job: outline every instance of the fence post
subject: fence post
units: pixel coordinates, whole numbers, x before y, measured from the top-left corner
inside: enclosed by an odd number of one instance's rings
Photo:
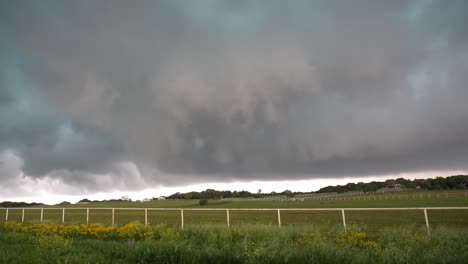
[[[64,224],[65,218],[65,208],[62,208],[62,224]]]
[[[41,208],[40,221],[42,224],[43,220],[43,212],[44,208]]]
[[[228,227],[230,227],[230,220],[229,209],[226,209],[227,224]]]
[[[112,208],[112,226],[116,225],[115,224],[115,208]]]
[[[24,222],[25,209],[23,207],[22,210],[22,222]]]
[[[427,208],[424,208],[424,213],[425,221],[427,229],[428,234],[430,235],[430,231],[428,218],[427,213]]]
[[[181,228],[184,229],[184,216],[183,209],[181,209],[180,213],[181,211]]]
[[[149,209],[145,208],[145,224],[147,227],[148,223],[147,214],[148,210]]]
[[[278,222],[278,226],[281,227],[281,218],[280,209],[277,210]]]
[[[86,213],[86,224],[89,225],[89,208],[87,208]]]
[[[345,232],[347,232],[346,224],[345,211],[344,209],[341,209],[342,217],[343,224]]]
[[[6,212],[5,221],[8,221],[8,218],[9,208],[6,208]]]

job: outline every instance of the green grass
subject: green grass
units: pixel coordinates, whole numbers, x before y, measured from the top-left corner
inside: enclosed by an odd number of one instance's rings
[[[405,207],[468,206],[468,197],[465,196],[465,191],[423,191],[417,192],[413,191],[409,191],[394,193],[370,193],[363,195],[358,195],[343,194],[340,196],[327,195],[323,200],[308,200],[304,197],[297,197],[295,201],[281,201],[254,199],[235,199],[209,200],[209,204],[203,207],[218,208],[334,208],[379,207]],[[200,207],[198,200],[163,200],[165,201],[135,202],[110,202],[72,205],[65,205],[49,206],[55,208],[69,207],[96,208],[196,208]]]
[[[382,226],[399,226],[412,225],[421,226],[425,225],[423,210],[402,210],[390,211],[376,210],[374,211],[345,211],[347,224],[360,224],[377,227]],[[340,210],[330,211],[283,211],[281,213],[281,225],[314,224],[326,224],[332,226],[342,226],[342,216]],[[249,224],[278,225],[277,210],[263,211],[255,211],[229,210],[230,225],[236,226]],[[468,227],[468,210],[428,210],[429,225],[463,226]],[[184,210],[184,226],[194,225],[213,224],[227,225],[227,216],[225,210],[201,211]],[[153,224],[166,224],[172,227],[181,227],[181,222],[180,210],[166,210],[162,211],[148,210],[147,222]],[[132,221],[145,222],[144,210],[121,210],[115,209],[114,224],[118,226],[122,226]],[[107,225],[112,225],[112,211],[108,209],[90,209],[89,223],[100,223]],[[67,209],[65,213],[65,224],[77,224],[86,223],[86,209]],[[44,210],[43,223],[62,223],[62,210]],[[25,223],[40,223],[40,209],[25,209]],[[9,209],[9,221],[20,222],[22,211],[18,209]]]
[[[168,239],[124,240],[74,239],[55,236],[36,236],[29,234],[12,232],[0,229],[0,263],[153,263],[303,263],[449,263],[468,263],[468,229],[439,227],[433,229],[429,237],[424,229],[403,227],[393,228],[384,228],[362,235],[362,227],[351,225],[347,235],[343,235],[342,229],[319,225],[301,225],[279,228],[266,225],[248,225],[229,229],[216,225],[203,225],[176,231],[178,235]]]
[[[86,208],[90,208],[89,223],[112,224],[112,215],[111,210],[106,208],[183,208],[239,208],[243,209],[254,208],[366,208],[409,207],[468,207],[468,199],[464,192],[452,191],[432,191],[430,192],[405,192],[385,194],[371,194],[358,196],[344,195],[339,197],[327,196],[329,200],[279,201],[252,199],[220,200],[210,200],[207,206],[200,206],[197,200],[178,200],[154,201],[145,203],[133,202],[114,202],[64,206],[64,208],[76,208],[65,210],[65,224],[73,224],[86,223]],[[346,211],[346,221],[351,224],[363,224],[376,227],[383,226],[408,225],[425,226],[423,210],[407,211]],[[332,226],[342,224],[341,211],[281,211],[282,225],[313,224],[328,224]],[[277,211],[244,211],[230,210],[230,225],[261,224],[277,225]],[[428,213],[430,225],[468,226],[468,210],[429,210]],[[226,211],[196,211],[184,210],[184,225],[213,224],[226,224]],[[180,209],[159,211],[148,210],[148,222],[152,224],[164,223],[174,227],[181,227]],[[144,210],[116,210],[114,224],[120,226],[132,221],[138,221],[144,224]],[[51,206],[44,209],[43,221],[47,223],[62,223],[62,207]],[[40,222],[40,207],[25,209],[25,222],[34,223]],[[22,209],[9,209],[9,221],[21,222]],[[0,209],[0,222],[5,220],[5,209]]]

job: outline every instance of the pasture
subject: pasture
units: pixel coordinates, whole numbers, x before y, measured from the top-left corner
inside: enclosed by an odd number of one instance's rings
[[[332,211],[312,211],[290,210],[294,208],[392,208],[417,207],[468,207],[468,198],[466,192],[454,191],[406,192],[393,193],[372,193],[356,195],[356,193],[340,194],[315,195],[310,197],[297,197],[285,199],[232,199],[210,200],[207,206],[200,206],[197,200],[171,200],[144,202],[111,202],[30,208],[24,209],[24,215],[22,208],[10,208],[8,212],[8,221],[31,223],[43,222],[48,223],[80,224],[85,223],[101,223],[105,225],[112,225],[121,226],[133,221],[151,224],[166,224],[172,227],[182,227],[181,209],[183,209],[183,218],[184,226],[199,225],[228,225],[228,219],[231,226],[248,225],[278,225],[278,210],[250,210],[256,208],[281,208],[281,220],[281,226],[315,224],[334,226],[342,226],[342,214],[340,210]],[[364,211],[346,210],[346,224],[350,226],[357,225],[373,229],[384,226],[413,226],[420,227],[426,224],[423,210],[391,210]],[[468,227],[468,210],[428,210],[427,214],[431,227],[443,225]],[[0,209],[0,221],[6,221],[6,209]]]
[[[205,206],[200,206],[196,200],[137,202],[98,203],[64,206],[53,206],[24,208],[8,208],[8,223],[0,224],[0,263],[254,263],[468,263],[468,209],[448,210],[430,209],[426,211],[430,228],[428,233],[423,207],[468,207],[468,198],[464,192],[404,192],[391,194],[341,195],[332,194],[306,198],[212,200]],[[7,210],[0,207],[0,220],[5,222]],[[346,208],[346,231],[343,225],[342,208]],[[281,226],[278,227],[278,212],[277,208],[281,208]],[[359,208],[381,208],[371,211],[359,210]],[[91,225],[91,223],[101,223],[104,225]],[[406,209],[416,207],[413,211]]]

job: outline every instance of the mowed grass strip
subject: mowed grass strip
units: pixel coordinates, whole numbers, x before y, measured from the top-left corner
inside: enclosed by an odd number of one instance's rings
[[[148,210],[148,221],[151,225],[164,224],[168,225],[170,227],[180,227],[181,225],[181,217],[180,210]]]
[[[43,222],[46,223],[52,223],[57,224],[62,222],[62,209],[54,209],[46,208],[44,209]]]
[[[347,225],[352,226],[358,226],[367,230],[373,230],[385,227],[394,227],[398,226],[413,227],[423,227],[425,224],[425,220],[423,210],[390,210],[386,211],[382,210],[377,210],[375,211],[345,211],[346,221]]]
[[[337,210],[331,211],[293,211],[288,210],[284,211],[280,211],[281,219],[281,224],[284,225],[310,224],[315,225],[319,224],[320,225],[338,225],[342,224],[342,220],[341,211]]]
[[[11,208],[9,209],[8,210],[8,221],[21,222],[22,213],[22,209],[18,208]],[[5,218],[3,218],[2,221],[5,221]],[[6,209],[5,209],[1,211],[6,211]],[[7,212],[4,212],[4,216],[6,213]]]
[[[463,227],[468,227],[468,210],[427,210],[428,217],[430,226],[432,227],[446,225],[444,226]]]
[[[137,221],[141,223],[144,223],[145,219],[145,214],[144,210],[123,210],[115,209],[114,218],[114,224],[118,226],[122,226],[128,223],[132,222]]]
[[[278,221],[277,216],[277,210],[264,210],[260,211],[248,210],[249,211],[241,210],[230,210],[230,221],[231,225],[246,225],[244,224],[254,225],[258,224],[263,225],[277,225]]]
[[[226,210],[210,210],[204,211],[184,210],[184,224],[187,225],[195,225],[218,224],[222,224],[227,225],[227,215]]]

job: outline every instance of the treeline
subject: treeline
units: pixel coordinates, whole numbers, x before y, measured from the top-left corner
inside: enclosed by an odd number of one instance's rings
[[[317,193],[328,193],[332,192],[341,193],[353,191],[359,191],[368,192],[377,191],[377,190],[394,186],[398,184],[402,185],[404,188],[413,189],[435,190],[452,189],[464,189],[468,187],[468,175],[455,175],[455,176],[420,179],[409,180],[403,178],[391,179],[384,181],[374,181],[367,183],[360,182],[358,183],[349,183],[345,185],[329,186],[320,189]]]
[[[289,197],[292,197],[298,194],[306,194],[302,192],[293,192],[289,190],[284,191],[279,193],[275,192],[267,193],[262,193],[260,189],[255,193],[243,190],[244,191],[220,191],[212,189],[207,189],[207,190],[199,192],[194,191],[186,193],[182,193],[178,192],[165,198],[168,199],[210,199],[233,198],[260,198],[268,196],[285,195]]]
[[[37,206],[41,206],[45,204],[41,203],[37,203],[33,202],[34,203],[19,202],[3,201],[5,202],[0,202],[0,207],[24,207]]]
[[[199,192],[194,191],[186,193],[182,193],[178,192],[167,197],[165,198],[168,199],[211,199],[232,198],[239,198],[256,197],[260,197],[264,195],[260,193],[253,193],[246,191],[219,191],[212,189],[207,189],[207,190]]]
[[[316,193],[341,193],[354,191],[371,192],[386,188],[391,188],[397,186],[400,188],[412,189],[431,190],[456,189],[468,189],[468,175],[454,175],[456,176],[430,178],[424,179],[416,179],[412,180],[401,178],[385,180],[386,181],[374,181],[366,183],[362,182],[356,183],[349,183],[345,185],[329,186],[322,188],[315,192],[294,192],[287,190],[280,192],[262,193],[260,189],[255,193],[244,191],[220,191],[212,189],[208,189],[204,191],[198,192],[193,191],[186,193],[182,193],[178,192],[165,198],[168,199],[210,199],[233,198],[258,198],[270,196],[276,196],[280,195],[289,197],[293,197],[297,195]]]

